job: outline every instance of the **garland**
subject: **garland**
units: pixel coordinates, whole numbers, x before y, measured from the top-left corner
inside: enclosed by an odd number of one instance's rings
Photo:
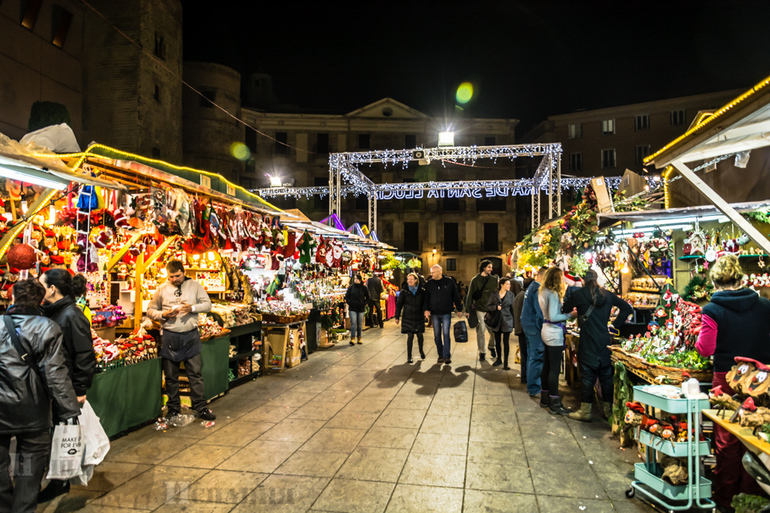
[[[712,289],[713,291],[713,286],[703,275],[695,274],[685,288],[682,297],[687,300],[691,301],[710,300]]]
[[[759,223],[770,224],[770,210],[766,210],[762,211],[745,212],[740,215],[749,220],[753,220],[759,222]]]

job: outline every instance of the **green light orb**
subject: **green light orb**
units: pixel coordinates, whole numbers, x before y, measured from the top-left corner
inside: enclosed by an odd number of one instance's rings
[[[251,158],[251,153],[248,147],[244,143],[238,142],[233,142],[230,147],[230,151],[233,156],[239,160],[243,161],[247,161]]]
[[[474,90],[473,85],[469,82],[463,82],[458,88],[456,94],[456,101],[461,104],[466,104],[472,99]]]

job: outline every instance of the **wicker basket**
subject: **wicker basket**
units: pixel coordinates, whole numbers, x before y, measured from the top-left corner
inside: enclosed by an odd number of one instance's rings
[[[650,380],[656,380],[661,376],[666,377],[665,381],[671,384],[679,384],[683,382],[683,373],[686,372],[693,378],[697,379],[700,383],[711,383],[713,378],[713,370],[700,370],[669,367],[657,364],[651,363],[623,350],[620,346],[610,346],[612,353],[612,358],[635,370],[648,376]]]

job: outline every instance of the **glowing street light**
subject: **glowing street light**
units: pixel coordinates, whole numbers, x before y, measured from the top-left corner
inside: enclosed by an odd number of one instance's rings
[[[438,147],[452,147],[455,145],[454,140],[454,132],[450,131],[443,131],[438,133]]]

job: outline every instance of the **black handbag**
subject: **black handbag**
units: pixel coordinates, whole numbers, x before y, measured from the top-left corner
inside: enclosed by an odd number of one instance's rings
[[[464,343],[468,342],[468,332],[465,320],[460,320],[453,326],[454,338],[456,343]]]
[[[500,328],[502,320],[502,316],[500,310],[494,310],[485,314],[484,319],[485,325],[493,331],[498,331]]]

